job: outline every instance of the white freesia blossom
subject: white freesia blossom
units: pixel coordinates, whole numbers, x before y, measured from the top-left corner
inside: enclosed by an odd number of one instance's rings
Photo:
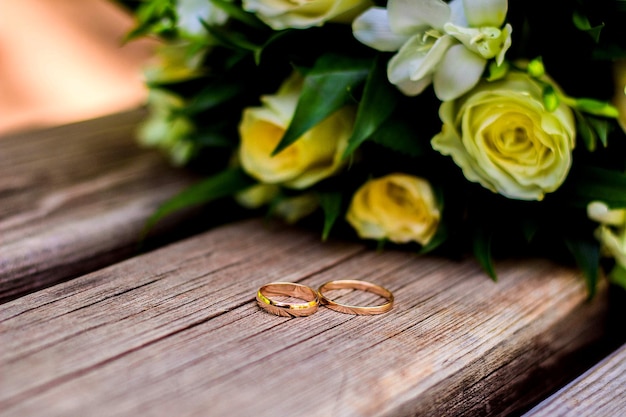
[[[140,125],[137,134],[139,142],[143,146],[159,148],[168,155],[172,165],[181,166],[187,163],[194,153],[194,145],[186,139],[194,130],[193,122],[188,118],[180,114],[179,110],[184,107],[185,103],[181,97],[173,93],[161,90],[153,89],[149,92],[148,103],[151,113]]]
[[[594,201],[589,204],[587,208],[587,214],[590,219],[600,223],[600,226],[596,229],[595,236],[601,242],[603,255],[614,258],[617,264],[622,268],[626,269],[626,209],[610,209],[606,203],[598,201]]]
[[[187,35],[195,36],[204,34],[205,32],[202,22],[203,21],[210,25],[221,25],[225,23],[228,17],[227,13],[207,0],[178,0],[176,3],[176,12],[178,20],[177,24],[180,29]]]
[[[356,19],[353,24],[354,36],[363,43],[379,51],[398,51],[388,63],[388,77],[390,82],[395,85],[406,95],[417,95],[432,83],[437,97],[443,101],[455,99],[471,89],[479,80],[489,59],[495,59],[498,64],[502,63],[505,54],[511,43],[512,27],[508,24],[501,29],[505,19],[508,5],[506,0],[453,0],[449,3],[439,0],[389,0],[387,9],[376,7],[370,8]]]

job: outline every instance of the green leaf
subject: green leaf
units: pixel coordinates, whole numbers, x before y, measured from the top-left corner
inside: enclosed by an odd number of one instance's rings
[[[233,83],[225,82],[222,80],[216,80],[204,88],[195,96],[190,100],[189,105],[183,109],[186,115],[193,115],[216,107],[235,98],[245,90],[245,85],[242,83]]]
[[[254,57],[256,65],[260,65],[261,63],[262,55],[265,50],[286,37],[291,34],[292,30],[283,30],[276,32],[272,32],[270,35],[260,48],[255,52]]]
[[[379,57],[375,62],[365,84],[363,96],[358,108],[354,129],[342,158],[345,158],[349,156],[383,124],[393,112],[397,104],[396,93],[396,89],[387,81],[386,68],[386,63]]]
[[[587,167],[578,171],[573,181],[574,185],[568,189],[575,202],[584,208],[589,202],[597,200],[605,202],[610,208],[617,208],[626,207],[626,173],[594,167]]]
[[[483,227],[478,227],[473,236],[473,252],[475,257],[486,273],[491,277],[493,281],[497,281],[497,275],[494,266],[491,253],[492,233]]]
[[[324,213],[324,224],[322,236],[322,240],[326,241],[332,228],[341,212],[343,199],[341,192],[327,192],[318,194],[319,200]]]
[[[393,117],[386,120],[371,137],[370,140],[381,145],[398,152],[414,157],[420,156],[424,154],[426,150],[431,149],[429,140],[424,141],[420,140],[419,133],[415,131],[410,121],[405,118],[397,118]]]
[[[589,98],[579,98],[574,100],[574,107],[581,111],[598,116],[613,118],[619,117],[619,112],[617,108],[606,101],[602,101]]]
[[[595,294],[597,287],[600,257],[600,250],[599,243],[594,240],[579,238],[574,238],[570,237],[565,240],[565,244],[574,258],[578,266],[581,270],[584,276],[586,281],[589,298],[592,298]]]
[[[609,121],[604,119],[594,118],[589,117],[589,122],[591,126],[592,126],[598,137],[605,148],[608,146],[608,136],[611,130],[611,125]]]
[[[152,33],[157,35],[168,34],[174,34],[177,21],[177,16],[175,6],[175,0],[153,0],[140,5],[134,13],[134,15],[137,21],[137,25],[127,33],[123,41],[125,43],[138,38]]]
[[[587,16],[586,16],[575,10],[572,17],[573,22],[576,28],[587,33],[593,39],[595,43],[598,43],[599,41],[601,31],[604,27],[604,23],[594,27],[592,27]]]
[[[616,265],[611,271],[609,275],[609,280],[613,283],[620,286],[624,289],[626,290],[626,269],[625,269],[619,265]]]
[[[508,61],[504,61],[500,66],[494,61],[496,60],[491,60],[488,66],[488,70],[486,80],[491,82],[492,81],[496,81],[502,79],[506,76],[509,71],[510,67],[510,63]]]
[[[244,172],[237,168],[233,168],[218,173],[202,181],[187,188],[164,203],[149,217],[144,228],[143,236],[161,219],[170,214],[182,209],[203,204],[231,195],[248,187],[254,184],[254,180],[247,176]]]
[[[233,141],[232,137],[229,135],[219,133],[217,130],[205,128],[203,128],[189,135],[188,139],[193,142],[203,147],[224,148],[232,148],[236,146],[236,142]]]
[[[588,151],[592,152],[596,150],[597,144],[597,136],[592,126],[589,121],[584,115],[579,112],[576,112],[577,133],[585,145]]]
[[[581,112],[579,108],[574,108],[577,125],[577,133],[583,141],[587,149],[592,153],[596,148],[599,139],[605,148],[608,146],[608,136],[612,129],[611,121],[605,118],[589,116]]]
[[[536,220],[531,218],[521,219],[520,226],[522,235],[528,244],[532,241],[539,230],[540,226]]]
[[[272,155],[276,155],[293,143],[306,132],[352,100],[350,92],[365,80],[369,72],[371,61],[340,56],[333,54],[326,54],[319,58],[312,69],[304,76],[304,85],[292,120],[282,139],[274,150]]]
[[[225,28],[212,26],[202,19],[201,21],[206,31],[218,42],[223,46],[230,49],[242,51],[249,51],[256,55],[258,54],[262,47],[250,41],[240,32],[229,31]]]

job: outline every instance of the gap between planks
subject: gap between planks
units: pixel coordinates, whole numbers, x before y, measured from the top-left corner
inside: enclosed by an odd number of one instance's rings
[[[572,416],[583,417],[616,416],[624,415],[626,411],[626,343],[590,369],[553,395],[543,401],[527,413],[523,417],[561,417]]]

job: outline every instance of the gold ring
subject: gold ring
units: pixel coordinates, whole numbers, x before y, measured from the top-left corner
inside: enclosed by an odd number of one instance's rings
[[[364,281],[356,280],[337,280],[327,282],[321,285],[318,290],[320,297],[320,302],[329,308],[339,312],[347,314],[368,315],[382,314],[391,310],[394,301],[394,297],[392,293],[384,287]],[[385,304],[370,306],[360,306],[341,304],[328,298],[324,295],[324,291],[333,290],[339,289],[352,289],[370,292],[380,296],[386,299]]]
[[[262,286],[258,291],[256,296],[257,304],[268,312],[279,316],[290,317],[299,317],[311,315],[318,310],[319,302],[319,293],[312,288],[301,284],[286,282],[274,282]],[[271,297],[277,297],[275,296],[290,297],[305,300],[305,303],[290,303],[273,300]]]

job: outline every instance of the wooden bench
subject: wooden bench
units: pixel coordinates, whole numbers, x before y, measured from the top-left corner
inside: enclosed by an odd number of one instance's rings
[[[131,136],[143,113],[138,111],[30,134],[0,138],[0,283],[4,300],[0,310],[0,416],[173,416],[211,415],[258,416],[405,416],[514,415],[524,413],[599,361],[626,340],[622,323],[610,319],[625,312],[620,294],[603,284],[594,300],[588,301],[584,283],[576,269],[537,259],[500,261],[497,265],[500,281],[494,284],[471,258],[457,262],[395,250],[373,251],[361,243],[336,240],[322,243],[317,233],[259,219],[244,220],[190,234],[171,233],[175,226],[197,221],[197,211],[172,218],[150,250],[137,251],[135,243],[146,219],[158,204],[194,179],[189,174],[169,168],[166,161],[155,153],[137,148]],[[322,308],[312,316],[292,319],[270,315],[256,306],[255,293],[260,286],[271,281],[297,282],[316,287],[329,279],[356,278],[378,283],[392,290],[397,301],[390,313],[374,316],[352,316]],[[623,371],[601,382],[624,386],[626,375]],[[603,393],[610,398],[620,390]]]
[[[191,183],[194,177],[163,164],[162,155],[141,149],[133,138],[133,131],[146,112],[140,110],[38,132],[0,137],[0,301],[11,299],[23,294],[91,271],[136,253],[139,236],[147,217],[164,201]],[[172,226],[182,227],[181,218],[177,223],[166,223],[150,237],[165,239],[164,234],[173,233]]]

